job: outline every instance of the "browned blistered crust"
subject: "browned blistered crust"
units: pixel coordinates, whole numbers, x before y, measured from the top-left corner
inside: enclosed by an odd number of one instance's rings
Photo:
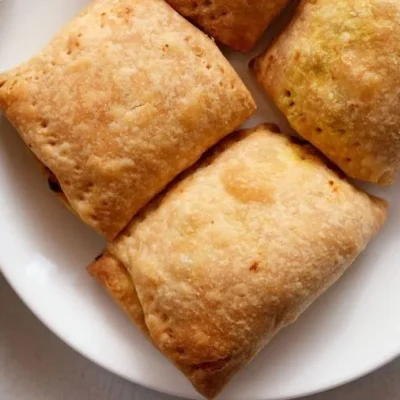
[[[277,15],[283,10],[290,0],[256,0],[251,1],[247,0],[167,0],[174,8],[197,25],[214,38],[236,50],[245,52],[252,49],[262,34]]]
[[[308,1],[302,0],[290,24],[266,52],[252,63],[257,78],[269,95],[286,116],[293,127],[305,138],[311,142],[351,177],[385,185],[393,183],[400,166],[400,67],[400,2],[377,0],[328,0]]]
[[[238,370],[247,364],[270,340],[279,330],[292,322],[324,291],[340,277],[382,225],[386,216],[386,203],[355,188],[332,169],[310,145],[300,144],[284,135],[272,132],[274,127],[264,125],[254,129],[237,133],[222,142],[205,158],[144,209],[118,238],[108,244],[107,262],[102,258],[90,266],[91,273],[105,285],[114,297],[139,325],[144,325],[154,344],[185,373],[197,390],[209,399],[216,396]],[[119,267],[99,273],[110,261]]]
[[[212,41],[178,14],[162,0],[94,0],[91,5],[61,31],[42,52],[26,63],[0,77],[0,108],[17,129],[34,154],[56,177],[70,205],[84,221],[109,238],[115,237],[126,225],[135,213],[170,182],[176,175],[196,161],[203,152],[249,117],[255,109],[254,101],[240,79]]]

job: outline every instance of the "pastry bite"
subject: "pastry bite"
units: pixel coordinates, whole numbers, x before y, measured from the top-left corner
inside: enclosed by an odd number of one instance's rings
[[[246,52],[252,49],[260,37],[273,20],[288,4],[291,0],[260,0],[256,1],[240,0],[167,0],[175,9],[220,42],[230,47],[235,50]]]
[[[247,89],[212,40],[189,23],[162,0],[95,0],[78,16],[61,30],[39,55],[0,76],[0,108],[19,132],[33,153],[52,175],[57,184],[52,186],[59,189],[71,207],[85,222],[111,240],[131,221],[132,216],[168,184],[175,176],[198,160],[202,153],[247,119],[255,109],[255,104]]]
[[[108,243],[106,252],[89,266],[89,272],[106,287],[111,295],[151,339],[155,346],[181,370],[201,394],[208,398],[215,397],[238,370],[245,366],[271,339],[279,330],[291,323],[347,269],[385,222],[387,207],[386,202],[371,196],[353,186],[339,174],[308,144],[298,143],[268,124],[253,129],[238,132],[224,140],[137,215],[118,238]]]
[[[251,64],[258,80],[298,133],[311,142],[351,177],[385,185],[393,183],[400,165],[400,98],[398,91],[400,53],[399,34],[400,3],[391,1],[370,0],[306,1],[302,0],[291,23],[265,52]]]

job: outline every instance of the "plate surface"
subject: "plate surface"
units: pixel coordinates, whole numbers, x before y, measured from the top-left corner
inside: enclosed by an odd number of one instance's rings
[[[150,345],[96,283],[86,274],[85,267],[102,249],[103,240],[83,225],[63,207],[51,193],[21,140],[4,118],[0,117],[0,265],[5,276],[24,301],[47,326],[72,347],[90,359],[113,372],[139,384],[164,392],[190,398],[198,398],[188,382],[171,364]],[[393,206],[385,229],[340,282],[311,307],[297,323],[284,331],[243,371],[234,379],[221,398],[233,400],[286,399],[324,390],[356,378],[380,366],[400,354],[400,206],[400,183],[389,189],[368,188],[373,192],[387,198]],[[87,4],[88,0],[0,0],[0,71],[9,68],[28,58],[43,47],[57,30]],[[256,97],[259,107],[258,115],[250,121],[251,126],[260,121],[275,121],[285,130],[287,125],[282,117],[266,99],[247,72],[248,60],[263,49],[273,33],[285,20],[284,16],[265,36],[263,41],[253,53],[246,56],[225,52]]]

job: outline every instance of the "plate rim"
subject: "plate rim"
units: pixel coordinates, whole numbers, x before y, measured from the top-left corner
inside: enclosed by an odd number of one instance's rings
[[[99,357],[97,358],[88,350],[74,342],[74,338],[69,336],[55,323],[51,323],[51,317],[47,317],[44,310],[29,301],[28,295],[21,286],[18,279],[13,277],[8,266],[10,262],[9,253],[0,254],[0,272],[4,277],[6,281],[28,309],[33,313],[38,320],[64,343],[74,351],[107,371],[128,381],[147,389],[173,396],[182,396],[182,394],[178,393],[172,389],[161,387],[157,384],[157,380],[142,382],[125,373],[112,363],[108,364]],[[253,397],[248,400],[289,400],[325,392],[342,386],[355,381],[381,368],[385,365],[391,362],[400,356],[400,339],[396,349],[387,353],[382,353],[379,362],[365,362],[365,368],[359,368],[351,374],[345,379],[341,378],[333,379],[331,383],[319,388],[300,391],[295,395],[287,397],[267,397],[260,395]],[[186,396],[187,399],[201,399],[200,395]],[[0,0],[0,6],[6,3]],[[222,395],[221,400],[226,398]]]
[[[91,362],[95,365],[99,366],[108,372],[122,378],[127,381],[145,388],[151,390],[155,391],[161,394],[166,394],[172,396],[182,396],[175,392],[164,388],[160,388],[157,384],[143,383],[135,380],[131,377],[114,367],[99,360],[74,343],[72,339],[67,338],[63,333],[46,321],[46,317],[43,312],[38,309],[27,300],[23,290],[20,290],[18,283],[14,281],[10,274],[7,274],[7,268],[4,268],[4,263],[0,261],[0,271],[9,285],[23,303],[43,325],[59,339],[71,349]],[[388,355],[379,362],[371,366],[366,366],[364,370],[358,372],[343,381],[339,379],[333,382],[329,385],[323,388],[306,390],[295,395],[287,397],[255,397],[248,400],[292,400],[304,397],[311,396],[329,391],[346,385],[370,374],[376,371],[400,357],[400,341],[399,347],[395,354]],[[202,399],[202,396],[186,396],[182,398],[190,400]]]

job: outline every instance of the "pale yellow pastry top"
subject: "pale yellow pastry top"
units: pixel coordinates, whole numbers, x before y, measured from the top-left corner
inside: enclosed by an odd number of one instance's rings
[[[293,143],[287,136],[272,132],[270,126],[261,126],[253,130],[238,133],[223,142],[206,158],[142,211],[115,241],[109,243],[107,254],[90,266],[90,272],[105,285],[113,295],[138,324],[147,331],[155,345],[186,374],[198,391],[210,398],[215,396],[238,370],[250,361],[257,353],[281,328],[294,321],[305,308],[343,273],[383,224],[386,214],[386,203],[355,188],[328,166],[310,146]],[[133,280],[129,287],[124,268]]]
[[[271,22],[284,8],[288,4],[290,0],[258,0],[254,1],[244,0],[167,0],[174,8],[219,41],[229,46],[235,50],[243,51],[247,51],[251,49]]]
[[[291,23],[264,54],[253,63],[258,79],[271,97],[287,117],[294,128],[317,147],[351,177],[382,184],[392,184],[400,165],[400,2],[392,0],[324,0],[312,1],[302,0]]]
[[[162,0],[94,0],[88,8],[62,30],[42,52],[26,63],[0,77],[0,107],[19,132],[38,159],[53,172],[71,206],[82,219],[107,237],[112,238],[125,227],[134,214],[178,174],[196,161],[203,152],[249,117],[255,108],[254,101],[242,82],[211,39],[194,27]]]

